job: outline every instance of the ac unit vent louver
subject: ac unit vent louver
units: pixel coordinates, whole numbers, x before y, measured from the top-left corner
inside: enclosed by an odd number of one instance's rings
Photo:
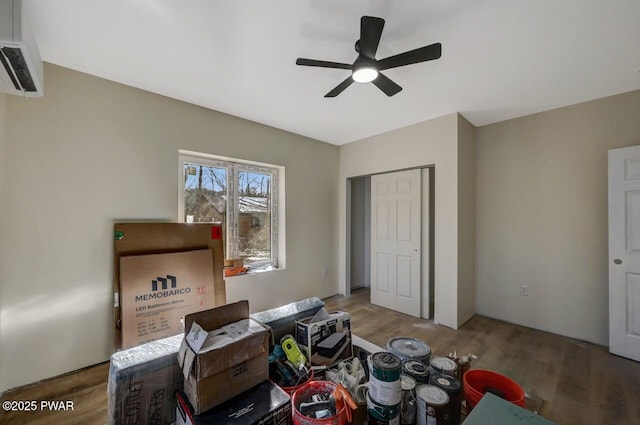
[[[43,67],[38,48],[32,33],[28,17],[22,6],[22,0],[0,0],[0,64],[0,92],[30,97],[38,97],[43,95]]]

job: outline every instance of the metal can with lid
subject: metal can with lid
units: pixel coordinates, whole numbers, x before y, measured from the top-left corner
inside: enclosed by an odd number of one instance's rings
[[[429,367],[422,362],[417,360],[408,360],[403,363],[403,373],[415,379],[418,384],[427,384],[429,377]]]
[[[463,397],[462,386],[460,380],[447,374],[432,374],[430,377],[430,384],[438,387],[446,391],[450,399],[448,407],[449,424],[459,424],[461,420],[461,405]]]
[[[381,404],[372,399],[370,392],[367,396],[367,416],[369,425],[400,425],[400,405],[390,406]]]
[[[449,401],[449,395],[443,390],[435,385],[420,385],[416,391],[418,404],[417,425],[442,425],[447,424],[449,419],[447,410]]]
[[[457,369],[457,363],[453,360],[447,357],[433,356],[430,362],[430,373],[433,374],[444,373],[455,377]]]
[[[393,354],[388,352],[379,352],[371,355],[368,362],[369,368],[369,396],[375,402],[387,406],[395,406],[400,404],[401,396],[401,388],[400,377],[402,366],[400,358]]]
[[[409,337],[397,337],[390,339],[387,343],[387,350],[400,358],[404,361],[413,360],[417,360],[422,362],[426,365],[428,365],[431,357],[431,349],[426,343],[418,339]]]
[[[416,381],[411,377],[407,375],[401,375],[401,387],[402,393],[400,413],[400,423],[403,425],[413,425],[416,423],[417,405],[415,397]]]

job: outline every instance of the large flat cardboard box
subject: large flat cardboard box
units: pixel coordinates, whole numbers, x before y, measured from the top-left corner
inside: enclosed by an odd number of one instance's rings
[[[319,365],[330,366],[353,357],[353,345],[351,335],[350,313],[337,311],[328,313],[328,317],[318,321],[314,320],[316,316],[304,318],[296,321],[296,340],[301,350],[310,360],[312,364]],[[332,335],[339,333],[344,334],[330,350],[323,351],[318,348],[324,342],[333,340]]]
[[[206,425],[210,424],[221,425],[292,425],[292,418],[290,396],[282,389],[270,381],[266,381],[210,410],[199,415],[195,415],[192,407],[184,394],[179,393],[177,399],[176,413],[177,425]]]
[[[147,221],[114,223],[113,265],[114,269],[113,281],[114,301],[113,317],[114,329],[114,346],[116,350],[122,348],[122,318],[120,270],[120,258],[126,256],[181,252],[207,249],[211,251],[213,264],[215,305],[222,305],[226,304],[225,282],[223,278],[223,262],[224,254],[222,237],[223,233],[221,225],[214,223],[178,223]]]
[[[226,401],[268,379],[268,363],[269,333],[263,325],[249,318],[249,301],[241,301],[205,311],[185,316],[187,333],[178,353],[178,360],[184,376],[184,391],[193,408],[196,415],[208,410]]]
[[[124,256],[120,258],[120,273],[122,317],[122,347],[127,348],[184,332],[183,317],[188,314],[208,309],[215,305],[212,253],[208,248],[190,251],[142,255]]]
[[[176,356],[184,336],[180,334],[175,336],[158,340],[114,353],[111,357],[110,362],[108,382],[108,406],[107,425],[169,425],[175,421],[175,413],[176,393],[183,389],[183,377]]]

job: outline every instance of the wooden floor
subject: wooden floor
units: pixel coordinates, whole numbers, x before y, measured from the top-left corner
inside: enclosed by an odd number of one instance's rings
[[[472,367],[495,370],[514,379],[527,391],[544,399],[541,415],[561,425],[640,425],[640,363],[613,356],[603,347],[478,316],[473,318],[457,331],[369,304],[367,290],[359,290],[349,297],[337,296],[325,299],[328,309],[348,311],[351,315],[352,331],[357,335],[383,347],[390,338],[397,336],[411,336],[425,341],[436,355],[445,355],[455,350],[459,353],[475,353],[479,358]],[[60,412],[41,411],[20,413],[0,411],[0,424],[104,424],[106,420],[108,362],[93,367],[5,393],[0,400],[73,400],[74,411]]]

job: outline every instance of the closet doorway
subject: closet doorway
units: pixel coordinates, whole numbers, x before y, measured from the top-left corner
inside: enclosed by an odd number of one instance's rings
[[[356,289],[370,291],[372,303],[419,317],[433,318],[434,287],[433,282],[433,210],[434,167],[426,167],[357,177],[347,179],[347,256],[346,263],[347,295]],[[374,183],[372,188],[372,175]]]

